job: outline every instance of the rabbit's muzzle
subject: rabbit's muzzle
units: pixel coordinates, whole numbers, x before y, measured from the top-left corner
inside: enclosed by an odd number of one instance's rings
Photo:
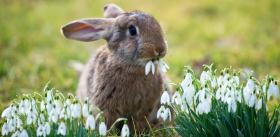
[[[144,43],[143,46],[144,49],[143,50],[142,55],[140,55],[141,57],[142,58],[154,60],[157,60],[164,57],[166,54],[166,47],[165,45],[161,45],[149,43]]]

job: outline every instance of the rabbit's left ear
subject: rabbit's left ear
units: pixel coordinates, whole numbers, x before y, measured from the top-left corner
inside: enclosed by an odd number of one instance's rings
[[[109,18],[115,18],[121,14],[124,13],[124,10],[117,5],[112,3],[110,4],[108,4],[104,6],[104,14],[103,12],[104,17]]]
[[[115,19],[111,18],[95,18],[91,19],[83,19],[74,21],[62,27],[61,31],[64,36],[69,39],[72,39],[80,41],[93,41],[101,39],[108,39],[110,36],[112,32],[112,27],[115,21]]]

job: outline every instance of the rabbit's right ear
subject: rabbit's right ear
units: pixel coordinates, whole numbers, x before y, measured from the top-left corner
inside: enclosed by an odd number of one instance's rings
[[[121,14],[124,13],[124,10],[117,5],[112,3],[110,4],[108,4],[104,6],[104,14],[103,12],[104,17],[109,18],[115,18]]]
[[[111,35],[112,31],[112,27],[115,21],[115,19],[111,18],[94,18],[92,19],[84,19],[73,21],[66,25],[61,28],[61,31],[64,36],[69,39],[72,39],[80,41],[92,41],[100,39],[106,39]]]

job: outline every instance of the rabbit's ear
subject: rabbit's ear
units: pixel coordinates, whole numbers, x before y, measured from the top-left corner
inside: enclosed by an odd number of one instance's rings
[[[112,25],[114,24],[115,20],[116,19],[110,18],[95,18],[93,19],[83,19],[74,21],[62,27],[61,31],[64,36],[69,39],[72,39],[82,41],[92,41],[100,39],[106,39],[111,35],[112,31]]]
[[[124,13],[124,10],[115,4],[111,3],[112,4],[108,4],[104,6],[104,14],[103,12],[104,17],[109,18],[115,18],[121,14]]]

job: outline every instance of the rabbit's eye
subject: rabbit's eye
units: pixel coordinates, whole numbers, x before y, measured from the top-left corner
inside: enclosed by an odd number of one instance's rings
[[[135,26],[131,25],[128,27],[129,34],[132,36],[136,36],[137,34],[137,30]]]

